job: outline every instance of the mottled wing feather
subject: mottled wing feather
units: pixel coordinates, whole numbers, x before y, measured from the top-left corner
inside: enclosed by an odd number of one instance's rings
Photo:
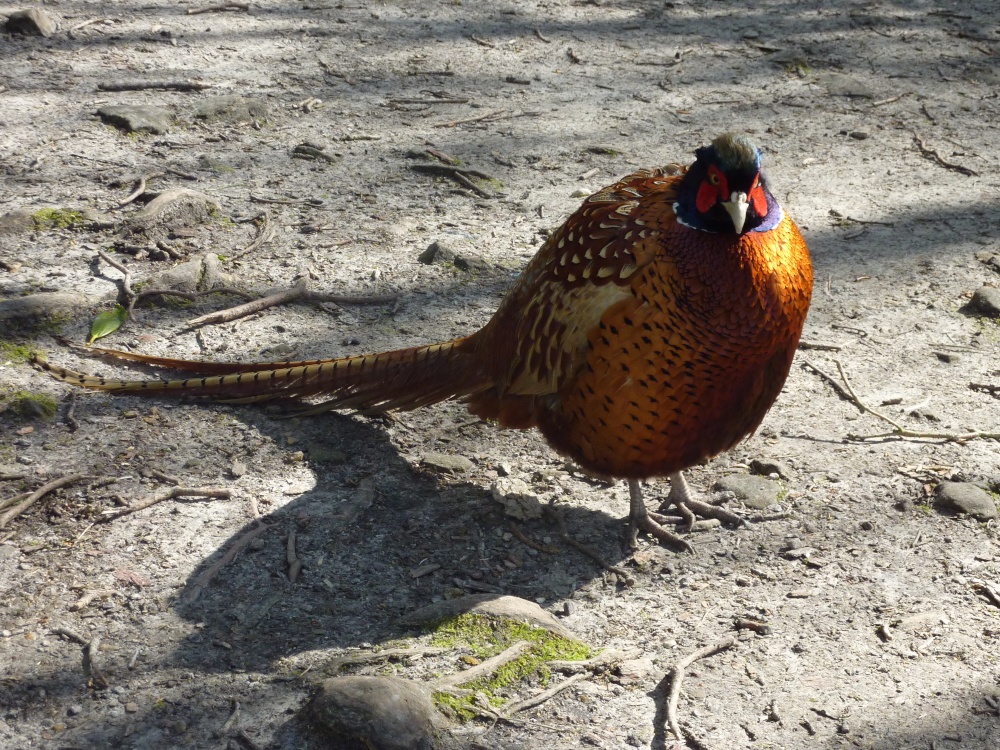
[[[673,217],[672,206],[684,168],[675,164],[663,169],[641,170],[591,196],[543,245],[480,338],[484,357],[493,358],[499,377],[497,387],[500,397],[556,395],[582,365],[591,332],[607,309],[631,297],[630,280],[637,270],[647,265],[656,255],[658,229],[653,223],[663,221],[664,214]]]

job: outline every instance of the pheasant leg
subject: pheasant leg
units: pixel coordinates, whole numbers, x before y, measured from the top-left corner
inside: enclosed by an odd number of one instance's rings
[[[687,522],[687,531],[691,530],[698,516],[717,519],[722,522],[739,526],[747,525],[745,519],[727,510],[696,499],[682,472],[678,472],[669,476],[671,483],[671,489],[667,497],[661,505],[658,511],[663,512],[674,506],[680,514]]]
[[[630,497],[629,532],[629,543],[632,550],[638,547],[637,538],[639,531],[645,532],[660,540],[689,552],[693,552],[693,548],[687,541],[664,528],[647,510],[643,501],[640,483],[636,480],[628,480]]]

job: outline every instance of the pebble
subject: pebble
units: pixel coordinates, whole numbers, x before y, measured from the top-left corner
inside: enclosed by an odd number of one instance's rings
[[[439,471],[449,473],[464,473],[472,470],[476,466],[471,460],[463,456],[450,455],[435,453],[427,453],[420,463],[424,466]]]
[[[727,492],[731,492],[748,507],[761,510],[768,508],[776,503],[781,489],[780,485],[775,481],[758,476],[735,474],[718,479],[713,486],[713,490]]]
[[[986,521],[1000,517],[995,500],[989,493],[969,482],[942,482],[937,488],[935,501],[936,505],[962,513],[966,513],[980,521]]]
[[[78,715],[83,712],[83,707],[78,704],[73,704],[67,708],[67,714],[70,716],[74,716]]]
[[[983,286],[974,293],[968,307],[970,311],[989,317],[1000,317],[1000,289],[989,286]]]

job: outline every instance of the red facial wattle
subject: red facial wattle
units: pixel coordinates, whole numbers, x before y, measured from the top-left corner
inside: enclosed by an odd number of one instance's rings
[[[699,187],[696,198],[696,208],[701,213],[708,213],[719,200],[728,200],[730,192],[725,174],[713,164],[709,166],[706,176]]]
[[[754,180],[753,184],[748,194],[748,203],[756,215],[760,217],[767,216],[768,210],[766,196],[758,175]]]

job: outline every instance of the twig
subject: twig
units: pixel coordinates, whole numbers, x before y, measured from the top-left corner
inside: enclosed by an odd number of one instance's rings
[[[493,198],[493,194],[475,184],[469,177],[471,175],[490,180],[489,176],[475,170],[468,170],[444,164],[415,164],[410,166],[414,171],[448,177],[458,182],[483,198]]]
[[[20,515],[38,500],[53,491],[76,482],[93,478],[92,476],[84,474],[72,474],[52,480],[30,494],[22,501],[0,516],[0,529],[4,528],[9,522]]]
[[[377,651],[355,652],[333,658],[322,666],[322,673],[336,675],[345,667],[360,665],[414,656],[434,655],[446,652],[448,648],[438,647],[418,647],[414,648],[393,648]]]
[[[13,496],[4,500],[0,500],[0,510],[15,505],[30,496],[31,492],[25,492]]]
[[[432,682],[435,689],[448,688],[472,682],[478,679],[492,674],[504,665],[517,659],[533,647],[533,643],[526,641],[517,641],[499,654],[483,661],[467,670],[438,678]]]
[[[68,399],[68,407],[63,421],[68,427],[71,432],[76,432],[79,428],[79,424],[75,418],[75,410],[77,402],[77,396],[79,392],[76,388],[70,392]]]
[[[580,673],[571,676],[562,682],[547,689],[536,695],[505,706],[502,712],[503,716],[511,716],[515,714],[538,706],[554,697],[564,690],[580,680],[587,679],[588,675],[584,673]]]
[[[810,342],[808,341],[800,340],[798,344],[798,349],[805,350],[832,351],[840,351],[842,347],[834,345]]]
[[[122,281],[122,292],[125,298],[128,317],[131,317],[137,296],[132,287],[131,271],[128,267],[120,263],[102,250],[98,250],[97,253],[99,257],[111,266],[122,273],[124,277]]]
[[[252,300],[257,299],[252,295],[242,290],[231,287],[216,287],[209,290],[195,291],[191,292],[169,289],[145,289],[139,292],[136,296],[136,304],[145,299],[160,296],[170,296],[193,301],[212,294],[227,294],[241,297],[248,300]]]
[[[979,173],[970,168],[947,161],[939,154],[937,150],[927,146],[918,134],[914,132],[913,137],[916,144],[922,155],[934,161],[944,168],[964,174],[968,176],[978,176]]]
[[[210,13],[233,11],[249,12],[250,8],[248,4],[232,2],[219,5],[207,6],[199,8],[188,9],[186,15],[196,15]]]
[[[715,643],[702,648],[678,661],[672,668],[666,708],[666,719],[669,727],[679,741],[684,741],[684,736],[681,731],[677,718],[677,707],[679,699],[681,685],[686,668],[696,661],[734,647],[737,643],[736,637],[730,636]]]
[[[596,562],[604,569],[617,575],[624,585],[630,586],[635,583],[634,578],[625,570],[606,561],[597,551],[573,538],[567,530],[563,516],[551,503],[544,510],[554,516],[557,522],[560,538],[567,544]]]
[[[520,541],[527,546],[540,552],[551,555],[559,554],[561,551],[557,546],[546,545],[536,542],[526,535],[523,531],[513,524],[508,524],[508,531],[512,534]]]
[[[164,175],[164,172],[156,172],[149,175],[140,176],[133,191],[128,196],[118,203],[119,210],[130,204],[146,191],[147,181]]]
[[[50,634],[63,636],[72,641],[85,646],[89,643],[89,641],[72,629],[65,625],[50,628]]]
[[[314,292],[309,289],[309,280],[307,275],[301,275],[291,288],[265,297],[256,299],[241,305],[199,317],[188,322],[185,328],[189,329],[205,325],[229,322],[242,318],[268,308],[294,301],[327,302],[338,304],[388,304],[396,301],[399,296],[391,295],[365,297],[346,295],[333,295]]]
[[[498,46],[497,45],[487,40],[480,38],[474,34],[469,38],[478,45],[494,49]]]
[[[69,34],[82,29],[90,25],[109,23],[113,23],[113,18],[95,18],[84,21],[73,26],[68,29]]]
[[[1000,590],[984,582],[978,581],[972,584],[973,589],[984,596],[997,607],[1000,607]]]
[[[240,702],[234,699],[232,712],[227,720],[220,729],[217,736],[223,736],[229,732],[229,731],[240,717],[241,709]]]
[[[81,597],[74,603],[69,606],[69,611],[78,611],[87,607],[90,603],[96,599],[109,597],[114,595],[116,591],[112,589],[101,589],[95,590],[85,591]]]
[[[509,117],[509,113],[505,110],[496,110],[485,114],[469,118],[460,119],[442,123],[437,123],[432,127],[441,128],[449,128],[456,127],[457,125],[473,123],[493,119],[500,119],[504,117]]]
[[[908,91],[889,98],[876,101],[872,103],[871,107],[877,107],[896,102],[904,97],[908,96],[911,92]]]
[[[297,557],[296,550],[296,531],[292,529],[288,533],[286,559],[289,566],[288,576],[290,583],[295,583],[302,566],[301,560]]]
[[[258,536],[271,528],[269,524],[260,523],[235,541],[222,557],[199,575],[192,584],[184,599],[189,603],[195,601],[201,593],[222,569],[236,558],[238,554]]]
[[[147,82],[137,81],[115,82],[98,83],[97,88],[102,91],[117,92],[125,91],[156,90],[199,91],[211,88],[212,84],[189,81],[151,81]]]
[[[847,439],[860,441],[881,440],[892,438],[926,440],[931,439],[962,443],[975,439],[1000,439],[1000,433],[977,431],[966,433],[919,432],[908,429],[889,417],[866,404],[855,392],[839,360],[834,360],[843,381],[843,386],[831,375],[825,372],[807,360],[803,360],[803,364],[811,369],[830,383],[840,395],[852,403],[862,412],[866,412],[887,423],[893,428],[892,432],[869,435],[848,434]]]
[[[195,488],[173,487],[165,492],[148,498],[128,506],[103,512],[97,520],[101,522],[108,522],[138,511],[146,509],[165,500],[182,497],[203,497],[229,499],[232,495],[231,490],[219,488]]]
[[[261,746],[243,729],[238,731],[237,737],[245,743],[250,750],[262,750]]]
[[[257,235],[246,248],[229,256],[229,260],[235,260],[243,256],[255,251],[271,240],[276,233],[268,212],[264,211],[252,219],[254,221],[260,220]]]
[[[110,682],[97,665],[97,657],[101,640],[100,636],[95,635],[86,645],[83,651],[83,665],[85,674],[89,674],[91,685],[97,689],[105,689],[110,686]]]
[[[537,27],[533,30],[536,37],[541,41],[547,44],[552,42],[548,37],[547,39]]]

